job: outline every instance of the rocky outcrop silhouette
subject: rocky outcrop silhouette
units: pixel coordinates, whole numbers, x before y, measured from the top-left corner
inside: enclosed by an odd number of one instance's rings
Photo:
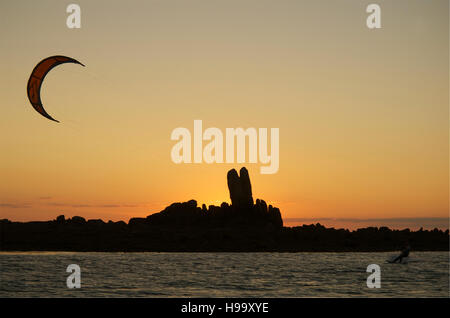
[[[244,166],[240,171],[240,177],[235,169],[230,170],[227,175],[227,179],[231,202],[233,207],[237,209],[241,209],[245,210],[249,209],[253,207],[253,201],[251,185],[249,175],[247,170]]]
[[[195,200],[179,203],[173,203],[162,211],[143,218],[131,218],[128,224],[122,221],[116,222],[93,219],[87,220],[79,216],[67,219],[62,214],[52,221],[36,222],[12,222],[5,219],[0,221],[0,251],[112,251],[207,252],[259,252],[266,251],[289,252],[312,251],[389,251],[398,249],[397,243],[409,241],[413,251],[423,250],[438,251],[449,251],[449,231],[434,230],[430,231],[391,230],[385,227],[360,229],[353,231],[342,229],[326,228],[319,224],[296,227],[283,227],[280,210],[261,199],[253,200],[251,183],[247,169],[242,168],[239,175],[235,169],[228,171],[227,178],[231,204],[224,202],[219,206],[203,204],[200,208]]]
[[[174,203],[167,207],[161,212],[150,215],[145,218],[132,218],[128,223],[132,226],[141,226],[150,225],[154,226],[175,227],[183,226],[196,227],[198,226],[207,227],[240,226],[266,228],[270,227],[279,228],[283,226],[282,218],[279,209],[266,204],[264,200],[257,199],[255,205],[253,201],[250,178],[247,170],[244,166],[240,171],[240,177],[235,169],[230,170],[227,175],[227,179],[231,202],[231,205],[225,202],[218,206],[210,205],[208,208],[204,203],[201,207],[197,206],[197,201],[192,200],[182,203]]]

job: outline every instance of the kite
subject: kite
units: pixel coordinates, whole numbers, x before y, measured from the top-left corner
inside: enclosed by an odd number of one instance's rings
[[[34,109],[43,116],[53,121],[58,122],[59,121],[50,116],[43,107],[40,95],[40,92],[43,80],[49,71],[58,65],[66,63],[73,63],[85,66],[85,65],[74,59],[69,57],[63,56],[52,56],[44,59],[36,65],[32,72],[28,81],[27,88],[27,92],[28,98]]]

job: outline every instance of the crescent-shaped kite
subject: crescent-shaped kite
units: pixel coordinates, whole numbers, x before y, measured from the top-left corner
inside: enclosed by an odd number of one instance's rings
[[[64,56],[52,56],[44,59],[36,65],[32,72],[28,81],[27,88],[27,92],[28,98],[34,109],[43,116],[53,121],[58,122],[59,121],[51,117],[45,110],[42,104],[40,93],[42,83],[45,77],[49,71],[58,65],[66,63],[72,63],[79,64],[83,66],[85,65],[72,58]]]

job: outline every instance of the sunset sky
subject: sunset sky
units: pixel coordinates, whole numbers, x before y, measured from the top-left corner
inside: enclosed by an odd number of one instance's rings
[[[1,1],[0,13],[2,112],[0,119],[0,217],[15,221],[50,220],[60,215],[128,221],[129,217],[143,217],[161,210],[169,204],[193,199],[208,205],[229,202],[226,174],[229,169],[247,166],[255,195],[280,208],[286,226],[319,222],[349,228],[368,225],[388,225],[399,228],[433,227],[448,228],[449,204],[449,0],[346,1],[254,0],[65,1]],[[174,128],[186,127],[193,133],[193,121],[201,118],[204,128],[280,128],[280,166],[277,174],[260,175],[260,164],[174,164],[169,153],[175,143],[169,138]],[[26,85],[32,69],[41,59],[52,55],[71,56],[86,65],[64,64],[53,69],[45,79],[41,94],[45,109],[62,123],[52,122],[39,115],[31,106],[26,96]],[[382,28],[370,30],[366,25],[366,6],[377,2],[381,7]],[[81,29],[67,29],[66,5],[77,2],[81,8]]]

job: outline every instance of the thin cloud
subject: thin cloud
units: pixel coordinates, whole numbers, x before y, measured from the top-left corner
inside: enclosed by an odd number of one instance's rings
[[[50,196],[43,196],[38,198],[40,200],[50,200],[53,198]]]
[[[46,204],[49,206],[60,207],[81,208],[133,208],[142,207],[146,205],[138,204],[76,204],[62,203],[52,202],[54,203],[50,203]]]
[[[31,208],[32,206],[32,205],[27,203],[23,204],[19,203],[0,203],[0,207],[7,208],[20,209],[27,208]]]

